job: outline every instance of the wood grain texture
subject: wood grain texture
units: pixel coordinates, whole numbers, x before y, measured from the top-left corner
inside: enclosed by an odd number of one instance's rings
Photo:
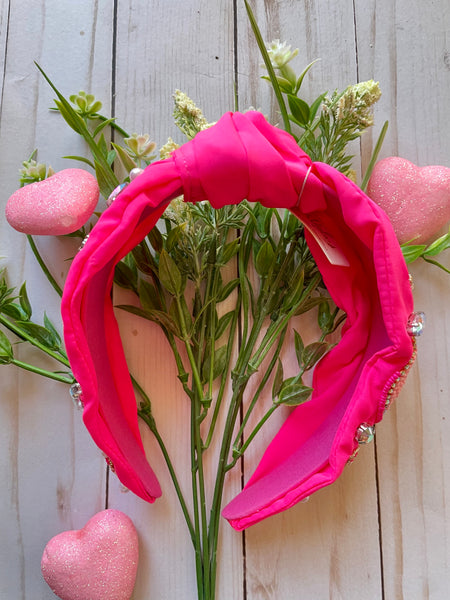
[[[46,542],[61,530],[81,527],[91,515],[105,506],[105,463],[82,425],[80,413],[74,411],[66,386],[49,382],[11,367],[2,367],[0,398],[2,488],[0,492],[1,519],[0,524],[0,598],[51,600],[54,596],[40,575],[40,559]],[[8,21],[2,20],[2,38],[6,44],[0,130],[0,171],[2,183],[2,214],[8,195],[18,186],[18,169],[35,148],[39,148],[39,158],[59,169],[69,165],[60,156],[81,150],[75,135],[67,130],[58,116],[49,113],[53,95],[33,64],[34,59],[40,63],[65,93],[90,86],[94,80],[106,97],[110,96],[112,16],[109,2],[80,1],[76,5],[52,1],[32,5],[12,0],[2,4],[2,15],[8,14]],[[59,323],[59,302],[57,296],[40,274],[33,256],[27,248],[25,237],[13,231],[2,218],[0,222],[0,243],[1,267],[7,266],[12,285],[27,281],[36,319],[41,323],[44,309],[55,322]],[[58,272],[68,267],[60,258],[72,255],[74,248],[64,248],[60,241],[38,240],[48,259],[57,258]],[[23,360],[56,368],[41,358],[39,353],[16,347],[15,352]]]
[[[364,449],[335,485],[316,494],[311,500],[238,534],[223,522],[218,600],[338,600],[446,600],[450,583],[449,503],[450,483],[449,277],[428,264],[413,265],[416,307],[427,312],[427,330],[419,341],[419,357],[403,392],[377,429],[376,444]],[[235,89],[240,110],[258,107],[275,122],[280,121],[268,84],[259,79],[261,62],[241,0],[165,0],[81,0],[77,2],[50,0],[30,6],[20,0],[0,0],[0,143],[1,209],[17,184],[17,169],[36,146],[41,159],[59,169],[72,165],[59,157],[85,150],[57,115],[47,112],[53,96],[32,63],[38,61],[65,95],[84,89],[103,99],[105,113],[112,112],[129,132],[148,132],[160,148],[169,135],[183,141],[172,122],[172,93],[177,87],[195,99],[211,122],[235,106]],[[450,90],[450,7],[447,0],[434,0],[427,11],[419,0],[366,0],[255,0],[251,3],[266,40],[279,38],[300,49],[294,65],[298,71],[314,59],[321,58],[304,81],[304,96],[311,101],[321,92],[370,78],[379,80],[384,94],[376,109],[376,126],[356,146],[355,167],[364,170],[383,120],[391,122],[381,156],[399,154],[421,165],[436,163],[450,165],[450,127],[447,115]],[[0,481],[0,598],[49,600],[54,597],[38,573],[41,553],[48,539],[62,530],[80,526],[105,504],[107,478],[103,459],[87,435],[63,385],[50,383],[8,367],[0,367]],[[158,447],[144,426],[145,448],[162,484],[164,496],[152,506],[123,491],[115,475],[109,474],[107,505],[126,511],[139,530],[141,559],[133,600],[162,599],[192,600],[195,596],[193,556],[177,501]],[[156,419],[179,471],[182,487],[189,495],[188,430],[189,408],[176,378],[169,350],[157,327],[131,316],[117,313],[130,365],[152,398]],[[41,276],[23,237],[0,220],[0,267],[7,265],[13,285],[27,280],[36,315],[41,319],[44,309],[58,323],[59,300]],[[68,266],[59,260],[74,253],[77,247],[58,240],[39,240],[40,248],[62,282]],[[245,479],[251,475],[263,450],[284,417],[281,412],[261,433],[245,460]],[[226,494],[229,499],[240,489],[240,472],[236,469],[227,480]],[[18,347],[22,360],[41,360],[36,353]]]

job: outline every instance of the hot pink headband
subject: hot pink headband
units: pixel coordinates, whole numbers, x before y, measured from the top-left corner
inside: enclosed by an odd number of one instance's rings
[[[170,158],[152,164],[123,191],[99,220],[72,265],[66,282],[62,304],[66,347],[75,377],[81,386],[84,409],[83,419],[95,442],[109,458],[123,484],[149,503],[162,494],[159,484],[146,459],[138,427],[136,403],[110,296],[115,265],[150,232],[171,199],[183,193],[186,201],[193,202],[208,199],[214,208],[239,203],[243,198],[271,207],[287,208],[305,224],[307,240],[331,296],[348,315],[339,344],[322,359],[315,370],[312,400],[294,409],[263,455],[261,462],[245,488],[222,512],[234,528],[241,529],[287,508],[318,489],[333,482],[356,452],[359,442],[371,437],[372,429],[399,388],[414,358],[414,324],[408,323],[413,307],[408,273],[396,238],[387,216],[359,188],[334,168],[322,163],[313,163],[289,134],[270,125],[259,112],[226,113],[218,123],[175,151]]]

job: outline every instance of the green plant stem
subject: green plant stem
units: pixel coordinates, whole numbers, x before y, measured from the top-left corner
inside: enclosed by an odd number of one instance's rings
[[[443,265],[437,261],[429,258],[423,255],[422,257],[424,261],[438,267],[447,273],[450,274],[450,270]]]
[[[125,138],[131,137],[130,136],[123,128],[116,124],[116,123],[113,119],[109,124],[110,127],[119,133]],[[92,116],[103,122],[107,121],[111,120],[107,117],[103,115],[96,113]]]
[[[379,136],[376,143],[370,160],[368,166],[361,184],[361,190],[365,191],[374,167],[378,158],[378,156],[385,138],[389,123],[388,121],[385,121]]]
[[[73,376],[67,375],[67,376],[62,374],[49,371],[21,361],[13,358],[14,359],[10,359],[10,363],[15,365],[23,369],[31,372],[48,378],[54,380],[68,384],[72,384],[76,382]]]
[[[260,51],[266,67],[280,110],[282,117],[285,130],[289,133],[291,133],[291,128],[288,115],[280,87],[262,36],[255,17],[247,0],[244,0],[246,9],[251,26]]]
[[[175,490],[192,539],[193,541],[194,533],[193,526],[185,500],[183,495],[169,454],[162,438],[157,428],[156,423],[151,412],[151,403],[150,399],[142,387],[132,375],[130,374],[133,384],[137,389],[144,401],[144,409],[139,409],[138,414],[145,422],[155,437],[159,445],[167,466],[174,485]]]
[[[46,277],[49,282],[61,298],[62,296],[62,289],[56,281],[50,272],[37,248],[33,238],[31,235],[27,235],[27,238],[33,253],[38,263]]]
[[[237,462],[242,456],[249,445],[262,427],[279,406],[279,404],[273,403],[269,409],[257,424],[249,435],[246,440],[234,454],[233,460],[228,464],[226,465],[225,470],[227,471],[234,467]]]
[[[210,425],[206,439],[204,443],[204,448],[205,450],[210,446],[216,425],[225,390],[227,379],[227,372],[224,372],[223,376],[222,376],[220,385],[216,399]],[[239,298],[238,298],[235,310],[229,331],[229,338],[232,342],[235,336],[238,318],[241,303]],[[226,364],[229,365],[232,351],[233,351],[233,343],[228,342]]]
[[[265,336],[263,341],[248,365],[252,371],[257,371],[270,349],[272,345],[286,326],[291,318],[294,316],[299,307],[317,285],[322,275],[317,274],[311,281],[303,293],[300,299],[293,305],[291,309],[274,323],[273,328],[269,328]]]
[[[202,456],[203,448],[200,432],[200,416],[204,393],[197,364],[192,349],[190,337],[187,332],[183,309],[181,305],[180,296],[176,295],[175,300],[179,317],[182,337],[189,361],[193,378],[192,384],[193,386],[191,400],[191,464],[195,522],[195,538],[196,554],[201,546],[202,558],[202,580],[205,585],[204,590],[205,598],[209,599],[209,584],[210,580],[209,571],[210,564],[209,559],[209,552],[208,531],[206,511],[206,499]],[[200,567],[197,563],[197,575]],[[199,529],[201,527],[201,535]]]
[[[241,439],[249,418],[251,415],[256,405],[260,395],[266,384],[274,368],[279,356],[285,337],[287,330],[287,326],[280,336],[277,347],[269,364],[248,407],[242,420],[241,425],[233,443],[233,452],[236,447],[239,450],[238,444]]]
[[[187,506],[183,495],[169,454],[161,436],[153,421],[153,417],[149,417],[145,410],[138,410],[139,416],[146,422],[156,439],[159,445],[167,466],[174,485],[175,490],[192,540],[194,542],[194,530]]]
[[[70,368],[70,364],[66,356],[50,349],[40,342],[30,334],[24,330],[18,325],[9,320],[6,316],[0,313],[0,323],[20,338],[27,341],[51,357],[65,366]]]
[[[194,399],[192,397],[191,402],[191,472],[192,490],[194,521],[194,545],[196,568],[196,577],[199,600],[204,599],[203,573],[203,565],[202,546],[200,534],[200,524],[199,503],[197,477],[197,471],[198,465],[194,441],[196,437],[195,430],[196,425]]]

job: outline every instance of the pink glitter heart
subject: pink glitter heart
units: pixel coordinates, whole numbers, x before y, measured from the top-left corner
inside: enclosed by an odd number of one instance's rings
[[[63,600],[130,600],[134,587],[138,562],[138,537],[132,521],[123,513],[117,510],[108,509],[98,513],[80,530],[66,531],[51,539],[44,550],[41,563],[41,569],[45,580],[55,594]]]
[[[95,177],[83,169],[65,169],[44,180],[30,184],[16,191],[8,200],[5,211],[6,218],[12,227],[21,232],[34,235],[62,235],[74,232],[87,222],[95,209],[99,196],[99,188]]]
[[[423,243],[433,238],[450,219],[450,168],[442,166],[427,166],[421,168],[400,157],[388,157],[378,162],[375,166],[368,185],[367,193],[389,216],[400,243],[411,241],[415,243]]]

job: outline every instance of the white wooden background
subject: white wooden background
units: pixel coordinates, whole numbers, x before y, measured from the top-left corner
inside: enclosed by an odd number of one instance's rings
[[[223,523],[220,561],[219,600],[338,600],[444,600],[450,588],[450,376],[450,277],[423,263],[413,267],[416,307],[428,313],[427,331],[419,341],[419,357],[400,398],[377,429],[376,443],[362,451],[337,484],[288,511],[239,534]],[[66,95],[82,89],[96,94],[129,131],[148,132],[160,147],[170,135],[182,141],[171,120],[173,90],[180,87],[199,103],[210,121],[234,107],[234,85],[241,110],[253,105],[277,120],[269,87],[258,79],[261,61],[240,0],[47,0],[31,3],[24,0],[0,0],[0,209],[17,186],[17,169],[36,146],[41,160],[59,169],[70,165],[59,157],[82,150],[74,136],[49,109],[53,95],[32,64],[36,59]],[[121,489],[113,474],[107,485],[105,463],[83,427],[80,414],[73,409],[66,387],[2,366],[0,384],[0,600],[49,600],[54,596],[40,576],[40,557],[47,541],[62,530],[78,528],[105,505],[126,511],[139,530],[141,558],[133,600],[195,599],[193,556],[163,463],[157,457],[154,461],[165,495],[152,507]],[[449,0],[253,0],[254,11],[267,40],[282,38],[301,50],[294,64],[298,70],[315,58],[321,58],[304,85],[310,99],[320,92],[370,78],[379,80],[384,94],[376,111],[376,131],[364,138],[361,146],[362,164],[366,164],[375,135],[386,118],[391,122],[382,156],[398,154],[419,164],[450,164],[450,5]],[[164,347],[153,327],[129,319],[121,322],[131,362],[138,368],[155,403],[156,415],[176,463],[182,466],[186,451],[186,403],[179,389]],[[13,284],[27,280],[36,316],[45,310],[57,321],[59,300],[41,276],[23,236],[11,230],[0,215],[0,265],[7,266]],[[60,241],[43,241],[40,247],[47,257],[62,254]],[[245,464],[249,475],[270,431],[266,431]],[[240,487],[240,474],[230,475],[226,495],[230,498]],[[34,360],[37,355],[21,348],[20,358]],[[181,480],[188,487],[188,465]]]

